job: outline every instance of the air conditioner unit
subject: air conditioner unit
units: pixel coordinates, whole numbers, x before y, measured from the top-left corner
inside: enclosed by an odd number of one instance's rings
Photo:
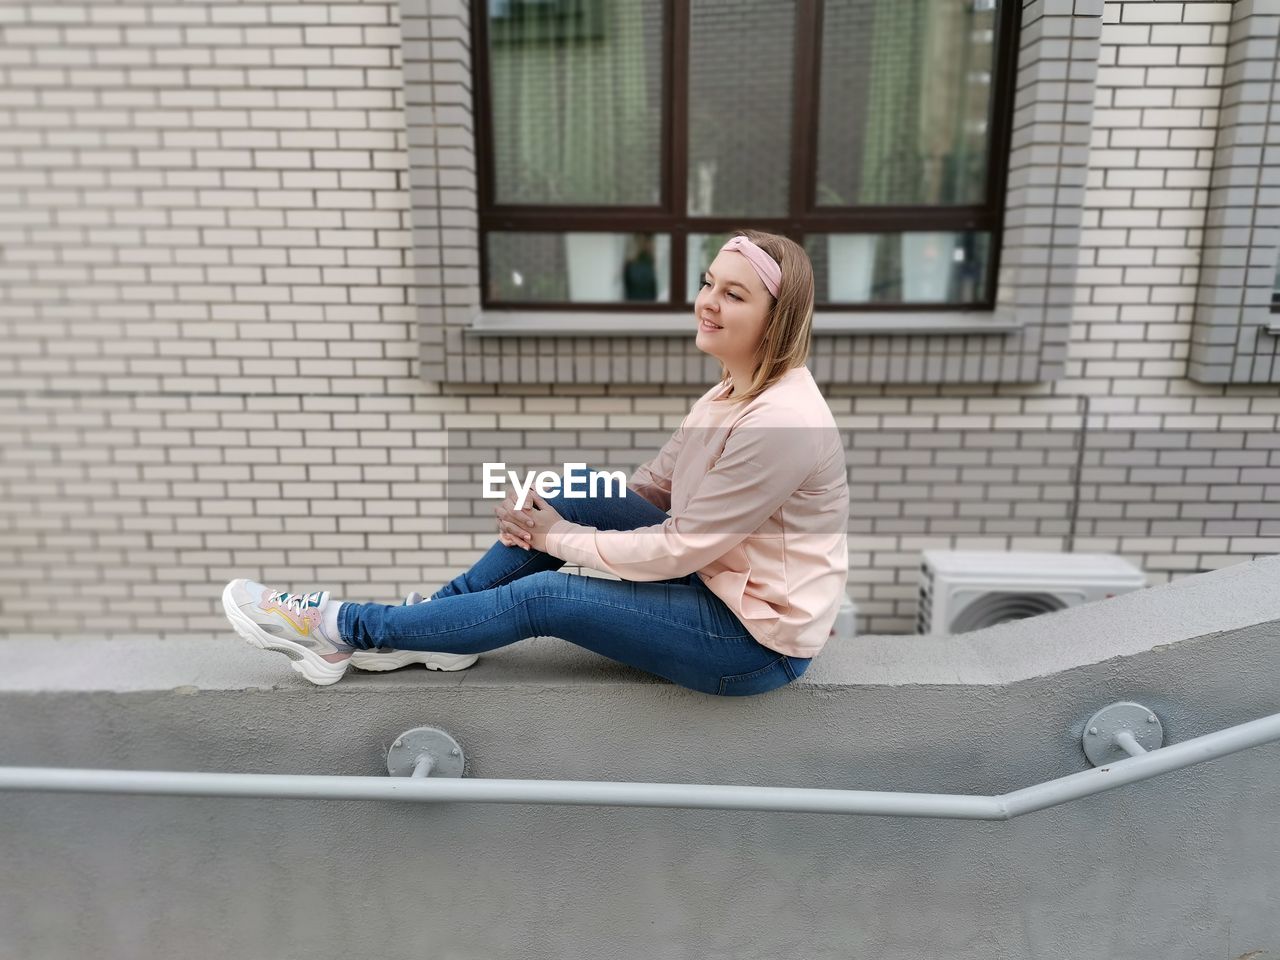
[[[1144,572],[1116,555],[1032,552],[926,550],[922,552],[916,634],[947,635],[967,632],[998,623],[1035,616],[1144,588],[1147,584]]]

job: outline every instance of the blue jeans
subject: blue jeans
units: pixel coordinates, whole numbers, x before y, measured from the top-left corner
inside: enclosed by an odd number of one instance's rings
[[[619,581],[557,572],[565,561],[542,552],[496,542],[477,563],[432,595],[431,602],[411,606],[344,602],[338,619],[340,639],[360,649],[383,647],[464,654],[484,652],[536,636],[554,636],[699,692],[739,696],[763,693],[791,682],[806,671],[811,659],[787,656],[758,643],[724,602],[708,589],[697,574],[663,581]],[[545,498],[566,520],[606,530],[626,530],[663,523],[669,515],[631,490],[620,497],[615,483],[612,496]]]

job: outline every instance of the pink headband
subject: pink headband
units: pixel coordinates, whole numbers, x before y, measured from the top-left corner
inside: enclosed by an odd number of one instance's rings
[[[722,246],[721,251],[736,251],[746,257],[772,296],[777,299],[781,281],[781,269],[778,263],[760,247],[742,234],[732,238]]]

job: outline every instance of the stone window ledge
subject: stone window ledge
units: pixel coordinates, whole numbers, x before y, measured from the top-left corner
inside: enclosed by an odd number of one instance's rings
[[[606,311],[569,312],[513,310],[488,310],[479,314],[464,331],[470,337],[597,336],[692,336],[696,329],[691,315],[683,311]],[[815,313],[813,334],[863,334],[867,335],[1009,333],[1021,331],[1026,324],[1003,311],[901,312],[819,311]]]

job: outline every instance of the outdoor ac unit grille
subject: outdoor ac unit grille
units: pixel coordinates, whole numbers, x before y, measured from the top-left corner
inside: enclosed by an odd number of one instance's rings
[[[923,634],[928,632],[928,626],[931,622],[932,604],[932,578],[927,565],[922,565],[918,601],[918,609],[916,630],[917,634]]]
[[[1068,606],[1062,599],[1049,593],[1039,592],[1033,593],[991,592],[983,595],[962,609],[959,614],[949,626],[949,633],[961,633],[1012,620],[1021,619],[1064,609]]]

